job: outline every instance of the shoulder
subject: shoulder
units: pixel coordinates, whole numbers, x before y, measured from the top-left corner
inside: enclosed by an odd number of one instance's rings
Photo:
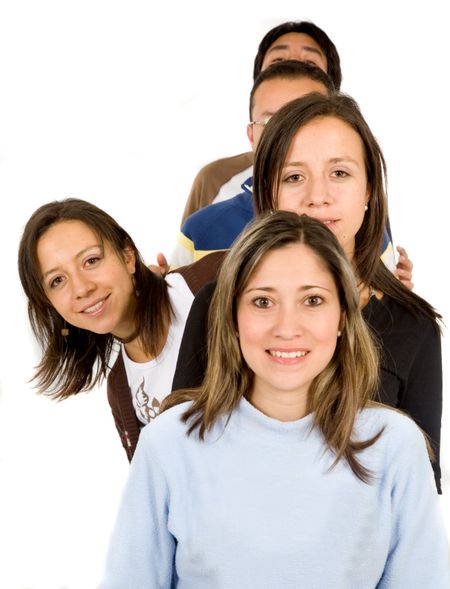
[[[225,211],[235,207],[237,203],[234,199],[242,195],[236,195],[236,196],[226,200],[208,205],[196,211],[190,215],[183,224],[181,231],[185,234],[190,233],[198,227],[204,228],[206,223],[210,223],[221,217]]]
[[[222,201],[208,205],[196,211],[190,215],[183,224],[181,230],[184,235],[189,235],[199,229],[205,230],[209,230],[209,224],[219,221],[223,221],[228,219],[228,215],[234,211],[243,209],[253,213],[252,194],[247,191],[238,194],[232,197]]]
[[[180,296],[187,295],[192,299],[192,292],[182,272],[178,272],[178,268],[170,272],[165,276],[165,281],[169,287],[169,295],[171,299]]]
[[[378,406],[376,407],[366,408],[359,413],[355,422],[355,429],[359,439],[367,439],[382,431],[382,435],[376,445],[381,445],[389,448],[391,454],[406,452],[407,453],[413,448],[426,448],[424,435],[414,421],[407,415],[397,410],[388,407]]]
[[[215,280],[225,257],[228,251],[216,251],[205,256],[199,260],[188,265],[180,267],[173,271],[175,273],[181,274],[194,295],[198,293],[203,286],[210,282]],[[170,276],[171,272],[167,275]]]
[[[368,323],[380,334],[391,332],[401,338],[417,336],[416,342],[425,337],[434,337],[439,339],[440,335],[437,323],[420,311],[414,312],[389,295],[384,295],[381,300],[371,300],[369,304],[363,309],[363,314]]]
[[[188,401],[170,408],[159,415],[156,419],[144,426],[141,432],[140,439],[144,443],[152,446],[161,444],[164,446],[169,443],[171,444],[177,439],[183,438],[186,434],[187,430],[187,426],[182,419],[182,416],[192,402]]]
[[[254,156],[253,152],[246,152],[234,156],[226,157],[215,160],[207,164],[201,168],[197,175],[197,178],[210,175],[220,171],[222,174],[224,169],[229,169],[236,172],[236,173],[252,165],[253,163]]]

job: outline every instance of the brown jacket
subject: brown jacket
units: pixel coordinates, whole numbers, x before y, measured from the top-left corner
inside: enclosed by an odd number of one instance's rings
[[[187,217],[199,209],[211,205],[223,185],[236,175],[253,165],[254,156],[253,152],[247,152],[235,156],[219,159],[208,164],[201,169],[194,180],[183,214],[182,223],[187,219]]]
[[[132,401],[131,395],[121,352],[117,358],[108,376],[107,383],[107,396],[118,432],[130,462],[135,451],[141,429],[143,425],[137,417]],[[200,260],[187,266],[181,267],[174,271],[182,275],[191,291],[194,295],[207,283],[215,280],[225,253],[220,251],[211,253]]]

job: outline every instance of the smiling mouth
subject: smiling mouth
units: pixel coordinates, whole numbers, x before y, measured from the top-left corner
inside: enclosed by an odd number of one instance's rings
[[[306,351],[302,351],[298,350],[294,351],[290,351],[268,350],[268,352],[272,357],[285,359],[289,359],[300,358],[306,356],[308,352]]]
[[[81,312],[85,314],[94,314],[97,312],[102,308],[109,296],[108,294],[108,296],[92,305],[82,310]]]

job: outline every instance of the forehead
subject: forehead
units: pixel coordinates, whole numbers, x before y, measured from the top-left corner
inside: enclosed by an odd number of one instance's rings
[[[310,155],[314,158],[317,154],[325,159],[332,157],[340,157],[345,156],[364,161],[364,157],[365,151],[363,142],[358,132],[354,130],[352,126],[341,119],[334,116],[325,116],[316,118],[299,128],[292,141],[289,152],[296,151],[302,152],[302,158],[306,158]]]
[[[272,52],[285,49],[300,49],[307,47],[318,51],[325,59],[325,53],[319,44],[310,36],[304,33],[290,32],[279,36],[269,47],[264,56],[264,60]]]
[[[314,80],[307,77],[289,78],[283,78],[279,77],[263,81],[256,90],[253,97],[253,111],[259,113],[274,113],[289,102],[312,92],[319,92],[323,94],[327,94],[327,89],[320,81]]]
[[[71,242],[75,243],[78,242],[83,243],[88,241],[94,244],[98,243],[100,240],[97,234],[89,225],[82,221],[78,220],[63,220],[55,223],[46,230],[39,239],[38,246],[44,243],[47,244],[55,244],[55,246],[60,243],[67,244]]]
[[[247,286],[255,286],[259,283],[273,287],[284,285],[295,288],[308,284],[312,285],[320,283],[328,288],[335,282],[326,262],[310,246],[300,243],[294,243],[279,248],[273,249],[266,253],[255,267],[249,278]]]

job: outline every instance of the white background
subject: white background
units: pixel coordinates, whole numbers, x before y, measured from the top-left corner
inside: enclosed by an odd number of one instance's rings
[[[344,79],[342,89],[355,97],[384,150],[388,164],[391,223],[396,244],[405,245],[414,263],[415,290],[437,307],[446,319],[449,315],[448,239],[449,115],[447,83],[449,54],[444,2],[360,2],[355,0],[302,2],[285,0],[159,3],[155,0],[76,0],[3,0],[0,6],[0,249],[3,266],[0,292],[2,316],[0,346],[0,587],[7,589],[91,589],[97,585],[118,499],[128,468],[102,389],[58,403],[36,395],[28,383],[39,355],[27,324],[26,307],[16,271],[17,246],[24,223],[36,207],[50,200],[73,196],[87,199],[106,209],[131,233],[149,263],[158,251],[172,251],[184,203],[196,171],[209,160],[247,150],[245,129],[254,55],[261,38],[270,28],[286,20],[312,20],[330,34],[340,53]],[[444,330],[445,407],[442,454],[445,492],[440,504],[450,520],[450,464],[448,380],[449,338]]]

